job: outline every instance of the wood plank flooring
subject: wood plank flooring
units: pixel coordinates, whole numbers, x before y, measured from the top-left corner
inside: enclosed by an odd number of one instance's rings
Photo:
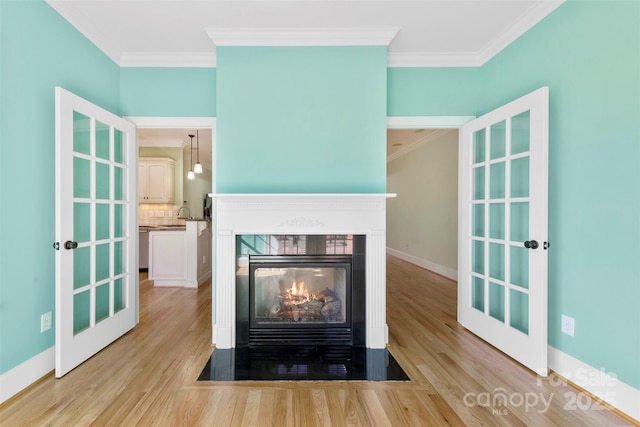
[[[176,288],[154,288],[145,275],[141,276],[141,322],[136,328],[60,380],[50,375],[0,407],[1,427],[26,426],[405,426],[623,426],[630,423],[596,404],[588,410],[572,410],[571,402],[579,392],[571,387],[542,379],[464,330],[456,321],[456,283],[391,256],[387,264],[389,349],[412,380],[405,382],[196,382],[197,377],[211,354],[211,285],[206,285],[197,290]]]

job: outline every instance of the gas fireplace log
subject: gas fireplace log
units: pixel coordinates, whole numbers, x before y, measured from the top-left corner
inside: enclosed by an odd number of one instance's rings
[[[334,300],[336,301],[329,302],[324,305],[321,310],[322,315],[328,320],[333,319],[337,319],[341,318],[341,302],[338,300]]]

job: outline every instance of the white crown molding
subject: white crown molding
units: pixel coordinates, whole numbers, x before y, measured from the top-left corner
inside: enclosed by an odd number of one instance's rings
[[[108,57],[119,66],[121,65],[121,55],[116,48],[109,43],[108,38],[99,32],[92,26],[88,22],[84,15],[74,6],[74,2],[61,0],[44,0],[50,6],[90,41]]]
[[[398,52],[389,52],[387,56],[388,58],[388,67],[396,67],[401,68],[408,67],[478,67],[482,65],[482,59],[480,55],[476,53],[441,53],[437,54],[433,53],[409,52],[402,53]]]
[[[545,1],[535,2],[533,6],[519,19],[515,21],[491,43],[479,53],[480,62],[477,66],[482,66],[538,23],[566,1],[567,0],[543,0]]]
[[[119,66],[124,67],[165,67],[188,68],[216,68],[216,56],[214,52],[211,53],[208,52],[204,53],[123,53]]]
[[[401,28],[204,28],[216,46],[388,46]],[[567,0],[544,0],[534,3],[532,7],[501,34],[484,48],[476,52],[452,53],[392,52],[388,53],[388,67],[479,67],[483,65],[565,2]],[[158,53],[121,52],[110,43],[108,38],[88,24],[83,14],[74,6],[74,2],[61,0],[44,0],[56,11],[120,67],[164,67],[209,68],[217,67],[215,51],[187,53],[172,52]]]
[[[430,141],[440,137],[446,134],[452,130],[450,129],[439,129],[435,131],[426,135],[414,143],[409,146],[399,150],[387,157],[387,163],[388,163],[413,151],[414,151],[428,143]]]
[[[491,59],[546,17],[567,0],[546,0],[534,3],[531,8],[488,45],[483,49],[477,52],[455,53],[432,53],[410,52],[400,53],[392,52],[388,53],[388,67],[480,67]]]
[[[216,46],[386,46],[391,42],[398,32],[400,28],[206,28],[205,30]]]
[[[132,122],[139,128],[154,128],[158,129],[183,128],[187,129],[200,128],[210,128],[215,129],[216,119],[215,117],[163,117],[141,116],[125,116],[124,118]]]

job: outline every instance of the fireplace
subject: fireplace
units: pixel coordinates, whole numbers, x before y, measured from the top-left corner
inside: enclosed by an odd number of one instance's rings
[[[366,235],[239,235],[236,240],[236,250],[239,254],[236,275],[236,346],[289,345],[331,345],[366,346]]]
[[[324,344],[352,344],[352,264],[351,256],[319,255],[295,255],[293,256],[253,256],[249,258],[249,345],[276,344],[280,345],[299,344],[319,345]]]
[[[385,214],[387,194],[213,194],[216,226],[215,245],[216,258],[215,281],[213,288],[213,342],[218,349],[230,349],[249,344],[251,329],[252,346],[261,347],[253,341],[254,336],[269,335],[271,329],[278,329],[280,340],[300,339],[300,331],[307,335],[306,340],[313,342],[349,340],[348,328],[351,328],[350,338],[352,346],[365,346],[371,349],[384,349],[388,341],[388,329],[386,323],[386,275]],[[345,322],[337,321],[338,317],[323,321],[319,317],[294,315],[292,307],[291,319],[274,317],[278,321],[270,321],[261,314],[252,320],[250,314],[252,310],[250,300],[250,258],[263,263],[251,262],[251,267],[266,275],[260,268],[278,268],[270,264],[275,258],[255,258],[255,256],[276,255],[296,256],[309,255],[336,255],[331,251],[312,251],[304,253],[279,253],[259,250],[246,253],[240,249],[239,239],[243,236],[281,236],[329,236],[324,244],[343,236],[353,236],[353,252],[344,254],[351,258],[351,296],[344,295],[345,308],[351,308],[343,314]],[[316,303],[307,304],[307,309],[322,302],[323,306],[329,297],[316,295]],[[290,258],[286,261],[319,262],[319,258],[311,261],[301,258]],[[279,295],[293,286],[290,284],[275,292]],[[267,302],[260,302],[257,309],[265,311]],[[281,303],[285,307],[295,299],[285,300]],[[338,334],[326,339],[326,334],[334,332]],[[338,276],[338,270],[326,270]],[[320,295],[322,289],[310,292]],[[348,266],[348,261],[337,261]],[[306,248],[314,247],[307,242]],[[273,335],[267,339],[278,339]],[[281,306],[273,310],[283,310]]]

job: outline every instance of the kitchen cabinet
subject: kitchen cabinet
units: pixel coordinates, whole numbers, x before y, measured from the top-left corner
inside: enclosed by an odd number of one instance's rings
[[[174,182],[175,160],[168,158],[139,158],[138,167],[138,197],[139,203],[174,203]]]
[[[184,229],[173,227],[151,229],[149,233],[149,271],[148,278],[154,282],[154,286],[159,287],[167,286],[197,288],[212,276],[212,263],[211,259],[212,245],[211,222],[194,220],[195,221],[187,221]]]
[[[166,230],[149,232],[149,280],[154,280],[154,286],[184,286],[186,271],[186,250],[185,231],[179,230],[174,231]]]

